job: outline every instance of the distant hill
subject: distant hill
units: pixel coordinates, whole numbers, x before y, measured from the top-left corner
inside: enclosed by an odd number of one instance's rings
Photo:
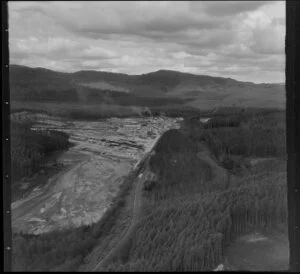
[[[161,106],[166,105],[171,106],[182,105],[193,108],[201,109],[210,109],[218,107],[233,107],[231,106],[248,107],[281,108],[285,108],[285,86],[282,84],[256,84],[249,82],[242,82],[229,78],[216,77],[186,73],[176,71],[162,70],[150,73],[138,75],[131,75],[116,73],[97,71],[80,71],[73,73],[68,73],[58,72],[42,68],[32,68],[16,65],[10,65],[10,85],[11,99],[18,101],[24,100],[29,101],[73,102],[96,103],[100,103],[122,105],[153,106]]]

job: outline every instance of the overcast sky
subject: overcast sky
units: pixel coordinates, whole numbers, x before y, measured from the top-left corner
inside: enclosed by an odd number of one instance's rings
[[[140,74],[163,69],[168,69],[191,73],[234,78],[238,80],[257,82],[285,82],[285,1],[279,1],[190,1],[157,1],[153,2],[139,1],[125,2],[109,1],[89,2],[85,1],[55,2],[13,2],[9,2],[9,31],[10,63],[36,67],[43,67],[59,71],[100,70],[133,74]]]

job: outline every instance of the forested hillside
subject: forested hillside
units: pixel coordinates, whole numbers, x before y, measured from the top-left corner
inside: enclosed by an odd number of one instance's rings
[[[243,115],[216,116],[207,124],[201,123],[199,119],[184,119],[180,130],[168,130],[159,140],[155,147],[149,163],[150,169],[156,175],[143,186],[143,201],[140,219],[125,247],[119,251],[108,264],[98,271],[206,271],[214,269],[218,264],[223,263],[226,248],[237,235],[257,230],[286,232],[287,226],[287,209],[285,153],[285,119],[283,112],[248,112]],[[109,245],[110,232],[122,212],[133,178],[139,173],[136,169],[135,174],[130,174],[123,185],[112,207],[98,223],[91,226],[49,233],[37,236],[22,235],[18,234],[13,237],[14,244],[13,257],[15,270],[39,271],[78,271],[86,262],[85,257],[99,244],[103,249]],[[222,180],[216,180],[216,173],[210,166],[212,160],[230,175]],[[266,162],[250,165],[248,159],[272,159]],[[207,158],[200,158],[207,152]],[[210,162],[206,161],[210,157]]]
[[[121,108],[123,115],[137,114],[130,107],[148,107],[153,112],[162,112],[181,115],[181,112],[210,110],[216,107],[231,107],[235,106],[252,107],[283,108],[285,103],[284,90],[284,85],[276,84],[257,84],[237,81],[233,79],[203,75],[196,75],[174,71],[163,70],[139,75],[131,75],[98,71],[80,71],[73,73],[64,73],[41,68],[32,68],[11,64],[10,69],[10,96],[13,108],[21,109],[18,104],[22,102],[22,107],[30,110],[42,105],[41,109],[48,110],[57,110],[57,104],[65,103],[67,113],[76,110],[80,107],[95,111],[93,105],[97,105],[98,110],[97,114],[118,116]],[[106,108],[115,108],[114,113],[110,111]],[[84,118],[84,110],[80,113]],[[122,108],[126,108],[126,112]]]
[[[211,270],[223,261],[225,249],[238,234],[256,230],[273,231],[287,231],[287,209],[285,155],[285,143],[284,112],[270,114],[263,113],[242,117],[234,120],[229,119],[222,125],[222,119],[215,119],[218,123],[212,122],[208,127],[199,122],[186,120],[182,128],[183,135],[178,131],[169,131],[162,137],[156,147],[155,154],[151,160],[151,165],[158,178],[152,182],[145,192],[145,203],[144,216],[138,225],[130,243],[130,249],[103,270],[110,271],[203,271]],[[252,168],[248,166],[228,184],[225,180],[221,185],[206,186],[213,182],[209,169],[205,164],[199,164],[196,158],[197,144],[205,144],[210,147],[217,162],[220,155],[225,156],[218,162],[226,167],[225,158],[233,161],[235,154],[243,156],[237,165],[232,165],[226,169],[231,173],[239,170],[248,156],[271,157],[275,159],[268,167],[259,165]]]
[[[31,129],[32,123],[27,121],[17,121],[13,120],[11,123],[11,158],[12,180],[12,185],[15,195],[20,185],[20,178],[31,176],[36,172],[40,170],[47,162],[52,153],[66,149],[72,144],[68,141],[69,137],[66,133],[54,130],[40,131],[35,131]]]
[[[187,118],[183,127],[186,133],[194,142],[203,142],[207,143],[215,157],[224,163],[233,165],[234,156],[239,156],[243,158],[248,157],[286,157],[286,142],[285,113],[282,111],[264,111],[258,112],[256,111],[243,114],[218,116],[214,117],[204,124],[197,120],[188,120]]]
[[[257,228],[271,229],[281,228],[287,226],[286,189],[286,174],[282,172],[256,182],[250,178],[241,186],[221,192],[215,192],[211,194],[202,194],[186,196],[181,199],[172,199],[153,207],[150,214],[144,217],[136,229],[129,254],[129,258],[127,262],[118,261],[107,267],[107,271],[206,271],[211,270],[221,263],[224,252],[224,248],[233,238],[235,233],[250,231]]]
[[[182,195],[186,193],[191,193],[191,191],[195,193],[201,192],[218,186],[213,186],[208,183],[211,176],[211,171],[209,165],[197,157],[197,150],[194,143],[180,132],[177,130],[170,130],[163,135],[157,144],[154,151],[155,155],[152,156],[149,164],[152,170],[157,176],[159,180],[152,182],[151,187],[148,187],[146,192],[150,200],[155,203],[163,199]]]

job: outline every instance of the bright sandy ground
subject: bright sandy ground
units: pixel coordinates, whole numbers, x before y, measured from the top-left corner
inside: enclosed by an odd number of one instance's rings
[[[113,118],[96,122],[79,122],[63,121],[59,119],[40,115],[34,128],[55,129],[67,132],[71,135],[70,141],[76,144],[57,160],[65,164],[65,170],[50,178],[43,187],[37,187],[25,197],[12,203],[12,223],[13,231],[22,231],[26,233],[38,234],[59,229],[79,226],[96,222],[100,219],[109,206],[119,187],[125,175],[136,166],[138,162],[152,147],[163,132],[171,128],[178,128],[178,119],[166,118],[139,118],[121,119]]]

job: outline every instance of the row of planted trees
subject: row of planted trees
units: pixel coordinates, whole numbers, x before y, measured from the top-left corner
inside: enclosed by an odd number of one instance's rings
[[[279,226],[287,226],[286,180],[284,172],[269,176],[262,181],[253,182],[250,180],[237,187],[222,192],[205,195],[192,195],[184,199],[170,199],[164,203],[159,203],[148,216],[144,217],[138,225],[128,260],[125,264],[117,261],[108,266],[105,270],[112,271],[203,271],[212,269],[222,262],[225,248],[236,234],[257,229],[273,229]]]
[[[274,169],[270,172],[260,171],[264,176],[254,176],[250,173],[249,177],[236,182],[229,189],[218,186],[207,187],[209,179],[199,175],[205,174],[205,165],[198,164],[194,146],[184,137],[177,133],[171,135],[169,131],[169,138],[162,139],[150,164],[153,171],[159,175],[159,179],[146,196],[149,203],[148,215],[142,219],[137,229],[134,242],[131,248],[128,261],[124,263],[117,260],[105,269],[111,271],[203,271],[212,269],[222,262],[225,248],[237,234],[248,232],[258,229],[272,229],[287,227],[286,173]],[[219,153],[265,156],[282,156],[285,151],[285,134],[284,123],[280,120],[277,124],[273,116],[258,115],[255,119],[245,120],[239,128],[216,128],[195,130],[201,137],[206,136],[205,140],[218,157]],[[191,141],[197,141],[197,135],[193,129],[189,134]],[[207,190],[220,190],[217,192],[211,192]]]
[[[197,148],[190,139],[178,130],[168,130],[158,142],[155,148],[155,154],[150,159],[149,164],[152,172],[154,172],[159,179],[149,184],[145,184],[145,194],[149,200],[153,203],[172,197],[180,196],[191,192],[196,193],[206,191],[213,187],[210,181],[212,175],[211,172],[210,166],[199,158],[197,154]]]
[[[265,176],[245,178],[229,189],[210,185],[208,179],[211,175],[205,164],[198,160],[195,147],[190,140],[177,132],[171,131],[162,140],[156,148],[156,156],[150,161],[151,169],[159,175],[160,180],[148,190],[146,195],[149,206],[144,216],[137,226],[128,250],[124,250],[123,261],[115,260],[103,270],[110,271],[196,271],[211,270],[222,261],[225,249],[236,234],[250,230],[287,225],[286,190],[286,174],[277,172],[270,173]],[[109,233],[110,223],[106,221],[98,225],[88,228],[57,233],[35,237],[19,236],[19,243],[14,245],[20,247],[14,257],[21,265],[19,269],[38,270],[75,271],[101,234]],[[109,220],[116,215],[114,211],[107,215]],[[23,259],[22,254],[26,254],[24,263],[19,261]],[[219,192],[208,191],[217,188]]]
[[[145,191],[146,196],[154,203],[167,198],[183,195],[183,194],[192,192],[197,193],[208,190],[213,186],[210,185],[211,171],[210,166],[198,158],[196,151],[192,152],[185,151],[180,153],[176,153],[171,156],[168,154],[156,154],[152,159],[151,165],[153,171],[157,174],[159,178],[151,187],[150,191]]]
[[[263,229],[272,229],[287,227],[286,173],[272,168],[272,172],[260,171],[263,176],[249,174],[228,187],[216,186],[208,187],[211,182],[204,176],[206,168],[197,159],[193,143],[204,140],[216,156],[222,155],[239,154],[245,156],[281,156],[285,154],[285,135],[284,120],[281,113],[277,116],[272,113],[257,113],[248,117],[244,116],[240,120],[235,117],[233,122],[225,120],[218,123],[211,123],[205,130],[202,125],[186,124],[185,130],[186,134],[181,135],[174,131],[164,135],[157,146],[156,154],[150,162],[152,170],[159,175],[159,180],[153,183],[146,193],[148,208],[145,212],[146,216],[139,222],[127,262],[116,260],[103,270],[112,271],[205,271],[214,269],[217,265],[223,262],[224,251],[237,234]]]
[[[285,114],[284,112],[276,112],[274,113],[260,113],[253,115],[248,114],[241,117],[226,118],[217,118],[220,120],[206,124],[204,128],[200,122],[194,122],[192,125],[188,120],[183,123],[185,127],[189,129],[188,134],[191,140],[195,142],[203,141],[207,143],[213,153],[217,158],[221,155],[237,155],[263,157],[281,157],[286,155]],[[231,125],[237,123],[234,127]]]

